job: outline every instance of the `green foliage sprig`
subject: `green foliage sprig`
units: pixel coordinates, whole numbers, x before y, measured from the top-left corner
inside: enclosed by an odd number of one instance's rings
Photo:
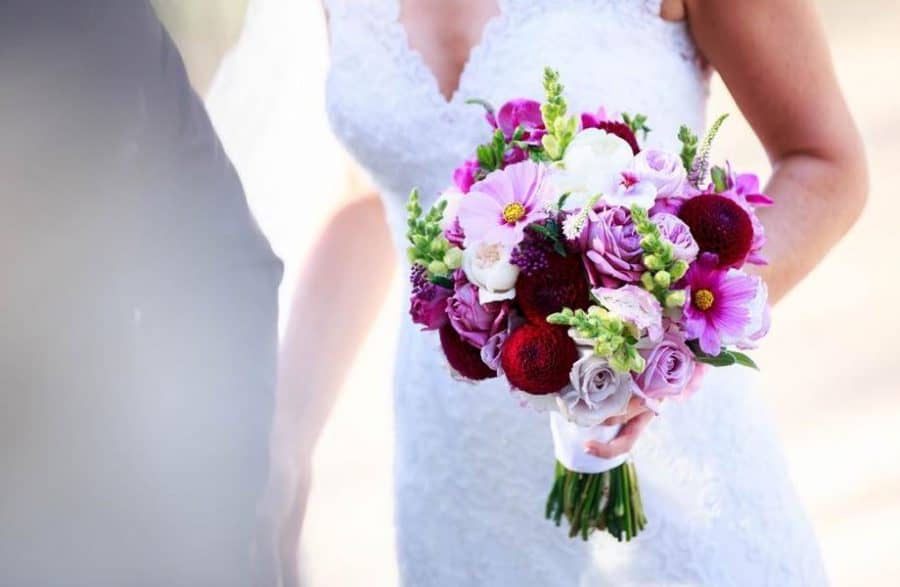
[[[451,272],[461,266],[462,258],[461,250],[453,245],[444,237],[440,224],[447,205],[447,201],[439,200],[425,214],[421,204],[418,189],[413,189],[406,205],[408,215],[406,236],[411,246],[406,250],[410,263],[424,266],[431,280],[440,283],[445,283]]]
[[[713,142],[726,119],[730,116],[726,113],[719,116],[710,127],[706,134],[689,170],[689,180],[694,186],[699,188],[706,178],[706,175],[709,169],[709,158]]]
[[[544,70],[545,101],[541,106],[542,117],[547,133],[542,139],[542,145],[549,159],[555,161],[562,159],[566,148],[574,138],[578,128],[578,121],[576,117],[567,115],[567,104],[563,95],[564,87],[559,80],[558,72],[549,67]]]
[[[683,260],[676,258],[674,246],[661,234],[657,225],[651,221],[647,210],[637,206],[632,206],[631,213],[637,232],[641,237],[641,245],[643,252],[643,262],[647,270],[642,274],[641,279],[643,286],[657,298],[664,307],[673,308],[682,307],[687,299],[684,290],[672,290],[671,286],[685,275],[689,267],[688,263]]]
[[[645,367],[645,361],[636,348],[639,334],[632,324],[613,314],[601,306],[593,305],[586,311],[580,309],[574,310],[566,308],[547,317],[547,321],[551,324],[569,326],[575,330],[578,337],[593,341],[593,350],[598,356],[608,359],[611,368],[618,373],[636,372],[641,373]]]
[[[677,137],[682,144],[682,148],[680,154],[681,161],[687,173],[691,172],[693,168],[699,142],[698,136],[692,132],[688,126],[682,125],[679,130]]]
[[[653,130],[646,125],[647,116],[642,114],[629,115],[628,113],[623,113],[622,116],[623,121],[627,124],[636,135],[640,132],[645,140],[647,136],[647,134]]]
[[[719,367],[731,366],[735,364],[759,370],[758,366],[752,358],[745,354],[740,352],[723,348],[718,355],[711,355],[703,351],[696,340],[686,342],[689,348],[690,348],[698,362],[708,364],[712,366]]]

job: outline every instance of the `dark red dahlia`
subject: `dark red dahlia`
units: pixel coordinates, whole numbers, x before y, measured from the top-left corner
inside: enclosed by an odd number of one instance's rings
[[[513,331],[502,347],[501,362],[504,374],[513,386],[528,393],[540,395],[558,392],[569,383],[569,376],[572,366],[579,357],[575,342],[568,336],[566,327],[554,326],[545,324],[525,324]]]
[[[496,377],[496,372],[488,367],[482,360],[480,350],[463,340],[450,323],[446,323],[439,331],[441,344],[449,365],[465,378],[473,380],[482,380]]]
[[[546,317],[567,307],[573,309],[586,309],[590,304],[590,292],[580,255],[570,254],[565,257],[551,251],[546,257],[546,267],[542,270],[531,272],[521,272],[516,284],[516,295],[520,308],[528,320],[537,323],[544,323]]]
[[[584,128],[597,128],[619,137],[627,142],[635,155],[641,151],[635,134],[629,125],[623,122],[614,120],[600,120],[592,119]],[[583,125],[585,119],[583,117]]]
[[[727,197],[715,194],[705,194],[688,199],[682,206],[678,215],[688,226],[701,251],[712,253],[718,256],[718,264],[722,267],[732,266],[743,261],[749,252],[752,245],[754,231],[750,216],[740,205]]]

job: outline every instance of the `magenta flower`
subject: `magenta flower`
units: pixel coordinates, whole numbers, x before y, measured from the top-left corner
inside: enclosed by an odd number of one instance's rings
[[[461,192],[468,193],[475,181],[476,175],[479,170],[479,164],[477,159],[470,159],[465,161],[454,171],[453,176],[454,182]]]
[[[446,288],[429,282],[425,273],[425,268],[420,265],[415,265],[410,278],[412,285],[412,291],[410,301],[410,313],[413,323],[422,325],[424,330],[438,330],[448,322],[447,307],[447,301],[453,292]]]
[[[524,143],[539,144],[542,138],[546,133],[539,102],[527,99],[514,99],[503,104],[495,116],[488,114],[488,122],[495,128],[500,128],[507,140],[511,139],[517,128],[521,127],[524,132],[521,139]]]
[[[508,316],[508,304],[504,302],[495,302],[484,304],[479,303],[479,290],[476,285],[466,282],[464,278],[457,277],[456,292],[447,300],[447,312],[451,324],[462,339],[478,349],[482,349],[492,337],[507,330]]]
[[[684,279],[689,298],[684,308],[684,328],[688,339],[698,339],[700,347],[706,354],[719,355],[723,345],[742,339],[751,321],[751,304],[757,298],[760,281],[736,269],[720,270],[705,262],[702,257],[700,261],[692,265]]]
[[[504,245],[512,247],[522,241],[525,229],[528,225],[548,217],[547,209],[555,200],[555,192],[547,179],[547,167],[527,160],[488,174],[486,178],[473,186],[469,194],[462,199],[459,210],[459,221],[465,235],[465,243],[467,247],[479,242]]]

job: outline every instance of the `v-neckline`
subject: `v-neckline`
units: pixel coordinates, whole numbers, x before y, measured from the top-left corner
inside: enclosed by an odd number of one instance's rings
[[[491,31],[504,17],[506,13],[503,6],[503,0],[493,0],[496,8],[495,14],[485,20],[478,41],[470,47],[453,89],[449,95],[445,94],[441,87],[440,80],[429,65],[421,51],[412,45],[407,27],[401,20],[402,0],[392,0],[394,10],[391,16],[392,24],[398,32],[400,42],[403,49],[415,66],[419,68],[423,77],[428,80],[429,86],[433,91],[434,98],[445,107],[449,107],[457,102],[464,88],[467,77],[476,57],[480,55],[489,43],[488,35]]]

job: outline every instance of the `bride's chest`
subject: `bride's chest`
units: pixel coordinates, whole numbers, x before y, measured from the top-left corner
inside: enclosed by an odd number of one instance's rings
[[[489,132],[479,108],[465,102],[476,97],[498,105],[513,97],[541,98],[542,69],[547,65],[560,71],[572,111],[596,111],[601,105],[609,110],[648,113],[657,141],[666,144],[679,124],[702,125],[706,75],[696,63],[693,47],[683,25],[666,23],[658,18],[658,0],[558,0],[551,2],[499,2],[500,14],[490,19],[464,62],[456,91],[447,100],[423,55],[413,49],[394,1],[345,2],[329,6],[332,60],[327,83],[328,112],[336,135],[383,188],[401,193],[418,184],[426,195],[448,183],[453,167],[472,153],[474,146],[486,140]],[[428,39],[418,38],[413,45],[425,50]]]

